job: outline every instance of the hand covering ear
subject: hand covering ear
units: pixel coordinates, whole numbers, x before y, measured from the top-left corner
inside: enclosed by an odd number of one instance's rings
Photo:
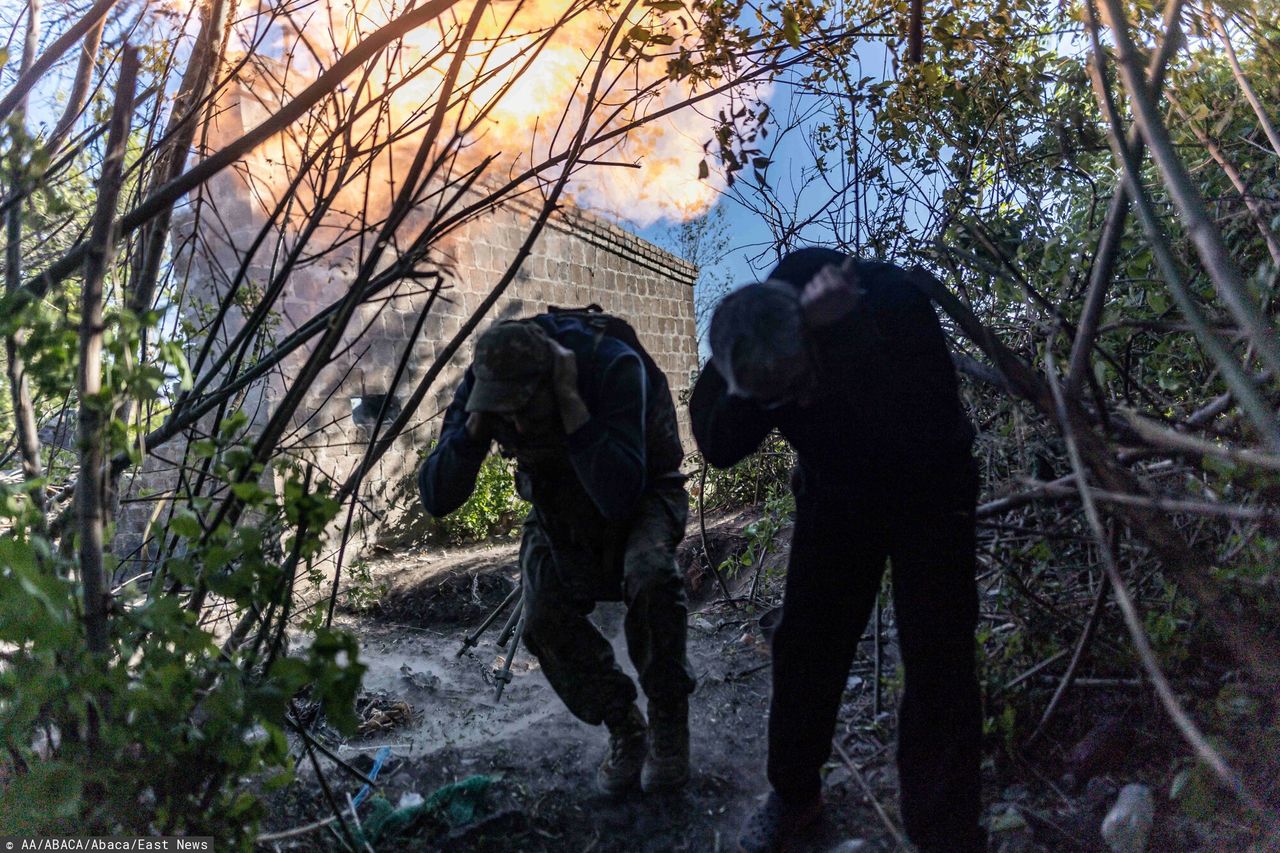
[[[552,385],[566,434],[574,433],[586,424],[590,417],[589,412],[578,391],[577,382],[578,378],[576,357],[573,352],[551,338],[548,342],[552,355]]]
[[[849,259],[840,265],[829,264],[821,268],[805,286],[800,295],[801,310],[807,327],[820,328],[832,325],[853,312],[856,308],[864,292],[859,283],[853,259]]]

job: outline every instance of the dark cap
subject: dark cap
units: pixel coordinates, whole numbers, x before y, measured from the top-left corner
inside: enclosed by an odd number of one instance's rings
[[[805,336],[798,291],[786,281],[768,280],[739,288],[722,299],[712,317],[709,333],[712,363],[726,380],[731,394],[766,402],[786,394],[808,366]]]
[[[551,359],[548,337],[542,328],[529,321],[508,321],[492,326],[477,339],[472,369],[475,382],[465,407],[468,412],[512,413],[519,410],[529,401],[541,380],[550,375]]]

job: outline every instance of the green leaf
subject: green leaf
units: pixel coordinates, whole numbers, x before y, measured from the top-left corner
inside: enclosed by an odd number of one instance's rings
[[[236,497],[245,502],[251,504],[259,503],[272,496],[255,482],[238,482],[231,484],[231,490]]]
[[[247,425],[249,421],[248,416],[243,410],[237,410],[224,419],[219,426],[219,437],[225,441],[229,441]]]
[[[198,439],[190,444],[190,448],[193,454],[198,458],[212,458],[217,452],[217,444],[211,439]]]
[[[246,448],[239,446],[235,446],[227,449],[223,455],[223,461],[231,470],[243,470],[252,462],[252,452]]]
[[[1168,309],[1168,303],[1167,296],[1161,291],[1148,289],[1146,292],[1146,301],[1148,306],[1157,314],[1164,314]]]
[[[801,41],[801,32],[798,19],[793,8],[789,6],[783,9],[783,34],[786,41],[793,47],[799,48]]]
[[[33,765],[27,773],[11,778],[0,792],[0,826],[4,826],[6,832],[21,835],[32,835],[70,831],[72,820],[79,814],[82,779],[79,769],[68,763],[56,761],[42,761]]]
[[[175,513],[170,523],[170,532],[188,539],[198,539],[203,533],[203,529],[199,519],[194,512],[188,509],[182,509]]]

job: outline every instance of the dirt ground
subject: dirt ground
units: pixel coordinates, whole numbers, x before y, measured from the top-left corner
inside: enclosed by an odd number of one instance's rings
[[[388,554],[370,565],[373,582],[383,587],[375,605],[362,612],[342,611],[341,624],[359,635],[368,672],[358,710],[370,721],[365,734],[334,746],[338,755],[366,773],[381,746],[391,751],[377,778],[381,794],[394,805],[406,795],[428,796],[445,786],[481,774],[493,781],[476,818],[461,826],[412,827],[376,845],[378,850],[622,852],[734,851],[740,823],[767,789],[765,774],[766,720],[770,679],[768,648],[758,618],[780,599],[780,577],[791,530],[784,527],[767,561],[757,606],[732,607],[696,559],[701,536],[695,522],[679,558],[691,595],[689,655],[700,682],[690,701],[693,775],[686,789],[673,794],[607,798],[595,790],[594,773],[606,746],[606,732],[573,719],[551,690],[533,658],[521,648],[514,659],[512,680],[496,703],[494,677],[506,653],[495,644],[506,614],[466,654],[458,655],[464,637],[516,586],[516,543]],[[834,755],[825,772],[826,817],[799,849],[823,853],[902,850],[892,833],[897,822],[891,690],[885,689],[883,706],[876,716],[870,639],[851,671],[836,738],[853,765]],[[1016,774],[1030,783],[1009,785],[1010,773],[986,767],[988,815],[1001,827],[990,847],[998,853],[1105,849],[1097,829],[1116,788],[1107,780],[1068,798],[1039,770],[1028,767]],[[305,762],[296,783],[274,799],[267,831],[293,828],[331,813]],[[744,527],[756,517],[752,510],[708,521],[707,548],[717,562],[745,547]],[[613,642],[619,662],[634,677],[621,635],[621,604],[601,604],[592,617]],[[322,829],[274,843],[273,849],[339,849],[335,838]],[[887,679],[897,666],[890,615],[886,619],[883,659]],[[1223,849],[1174,838],[1152,842],[1151,850]],[[744,598],[753,578],[747,572],[730,583],[734,597]],[[331,772],[329,782],[355,789],[350,779]],[[1003,789],[990,779],[1004,777]]]
[[[701,540],[696,523],[680,556],[690,587],[689,657],[700,682],[690,701],[692,777],[688,787],[678,793],[610,798],[596,792],[593,776],[606,746],[606,730],[576,721],[554,695],[531,655],[521,648],[513,661],[511,682],[497,703],[494,677],[507,653],[495,644],[506,614],[489,629],[473,649],[459,657],[462,640],[515,586],[516,543],[388,555],[371,563],[372,582],[386,585],[378,605],[363,613],[343,612],[340,623],[361,637],[366,702],[384,711],[401,700],[411,708],[409,719],[389,719],[386,727],[338,746],[338,755],[366,770],[380,746],[392,751],[377,779],[386,798],[395,804],[408,791],[426,796],[445,785],[479,774],[495,778],[481,820],[439,838],[403,837],[378,849],[473,851],[734,851],[739,826],[768,786],[764,775],[769,676],[768,647],[758,620],[776,594],[789,531],[783,533],[765,570],[755,607],[728,605],[711,576],[695,563],[692,544]],[[840,730],[846,749],[886,809],[893,809],[894,776],[888,712],[873,720],[871,661],[863,657],[851,673]],[[894,848],[849,768],[836,763],[827,779],[828,818],[811,834],[810,849],[829,851],[852,839],[868,839],[867,851]],[[268,829],[280,829],[328,814],[321,799],[306,804],[307,772],[304,764],[292,797],[274,813]],[[717,519],[708,525],[708,549],[717,561],[744,546],[743,527],[755,517],[750,511]],[[591,616],[612,641],[621,666],[634,677],[622,635],[622,605],[603,602]],[[334,843],[320,832],[276,843],[280,849],[301,849]],[[746,574],[730,582],[734,596],[744,596],[752,578]]]

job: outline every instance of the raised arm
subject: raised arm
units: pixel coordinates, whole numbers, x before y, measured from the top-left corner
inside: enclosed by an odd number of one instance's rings
[[[472,371],[468,369],[445,414],[437,447],[424,462],[418,473],[418,484],[421,501],[427,512],[434,517],[442,517],[459,508],[471,494],[480,468],[488,451],[490,442],[473,440],[468,434],[466,428],[467,415],[466,406],[473,383]]]
[[[697,444],[706,462],[717,468],[728,468],[756,450],[773,425],[766,412],[750,401],[730,396],[726,381],[709,361],[703,369],[694,387],[689,402],[692,429]]]

